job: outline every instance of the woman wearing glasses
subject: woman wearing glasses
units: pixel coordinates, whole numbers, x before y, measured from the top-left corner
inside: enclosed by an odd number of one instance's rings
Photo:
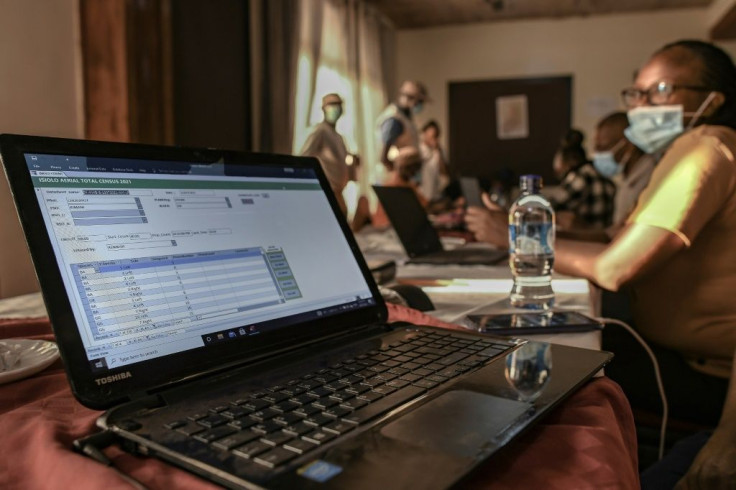
[[[681,41],[667,45],[654,54],[637,75],[634,86],[622,91],[630,123],[625,136],[646,153],[664,152],[624,229],[609,245],[564,242],[559,244],[555,267],[559,272],[585,277],[613,292],[626,285],[631,292],[633,314],[637,328],[654,345],[672,415],[690,419],[708,425],[720,425],[692,466],[685,481],[715,488],[718,475],[726,476],[726,486],[736,483],[736,382],[732,367],[736,346],[736,69],[728,55],[711,44],[695,41]],[[621,383],[634,406],[652,407],[657,391],[641,379],[648,368],[643,358],[627,350],[616,349],[618,358],[607,373]],[[727,397],[729,376],[733,385]]]
[[[713,45],[697,41],[679,41],[658,50],[640,70],[633,86],[622,92],[630,124],[624,134],[645,153],[663,153],[660,160],[623,229],[609,244],[557,240],[555,266],[558,272],[586,278],[613,292],[625,287],[630,291],[635,328],[649,341],[658,359],[671,414],[675,417],[717,427],[709,441],[706,436],[689,448],[691,456],[680,461],[681,474],[688,471],[680,488],[733,488],[736,483],[736,373],[733,362],[736,349],[736,68],[728,55]],[[661,410],[649,360],[634,342],[621,345],[605,344],[611,336],[604,332],[604,347],[615,352],[617,357],[605,371],[622,386],[633,406],[657,411]],[[498,212],[498,222],[483,239],[497,245],[508,245],[504,213]],[[692,466],[687,470],[691,458],[700,451]]]

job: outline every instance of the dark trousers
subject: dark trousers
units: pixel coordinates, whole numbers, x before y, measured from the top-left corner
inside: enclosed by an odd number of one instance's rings
[[[728,380],[704,374],[692,369],[679,353],[649,343],[659,363],[664,387],[669,406],[670,417],[702,425],[713,427],[717,425],[723,408],[728,387]],[[651,361],[645,350],[626,330],[619,326],[608,324],[603,333],[603,349],[614,353],[615,357],[606,369],[606,374],[621,386],[633,408],[643,409],[661,415],[662,406]],[[603,315],[620,319],[636,328],[632,323],[628,308],[627,297],[621,293],[603,293]]]
[[[707,431],[703,431],[681,440],[673,446],[673,447],[663,459],[650,467],[641,474],[641,486],[642,490],[668,490],[673,489],[677,482],[685,475],[696,456],[709,439],[711,432]]]

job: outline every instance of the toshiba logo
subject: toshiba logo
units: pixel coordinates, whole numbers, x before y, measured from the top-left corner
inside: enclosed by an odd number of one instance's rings
[[[127,372],[123,372],[113,375],[102,378],[98,378],[94,379],[94,380],[98,386],[119,381],[125,379],[133,377],[130,372],[126,371]]]

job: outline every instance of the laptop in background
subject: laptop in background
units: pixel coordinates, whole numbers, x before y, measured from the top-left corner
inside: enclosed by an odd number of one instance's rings
[[[484,246],[465,246],[445,251],[437,232],[430,222],[424,209],[411,188],[403,187],[380,186],[374,185],[373,188],[410,260],[407,263],[444,265],[448,264],[469,265],[491,265],[499,263],[508,257],[507,251]]]
[[[463,196],[466,202],[466,206],[480,207],[484,207],[482,200],[482,190],[479,181],[476,177],[460,177],[460,184]]]
[[[117,437],[130,452],[160,458],[229,488],[444,488],[457,483],[572,392],[609,360],[611,354],[539,343],[543,357],[526,355],[532,344],[428,327],[386,324],[387,310],[317,160],[311,158],[1,135],[0,154],[15,200],[73,393],[85,406],[107,410],[97,425]],[[547,373],[530,397],[528,380],[505,375],[520,362],[514,373]]]

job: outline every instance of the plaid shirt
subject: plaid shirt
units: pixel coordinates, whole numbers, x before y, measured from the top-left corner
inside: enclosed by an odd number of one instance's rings
[[[585,223],[595,227],[604,228],[611,225],[614,208],[615,185],[610,181],[599,174],[590,163],[586,163],[574,169],[569,171],[562,180],[559,194],[555,195],[552,205],[556,211],[569,211],[575,214],[577,218]]]

